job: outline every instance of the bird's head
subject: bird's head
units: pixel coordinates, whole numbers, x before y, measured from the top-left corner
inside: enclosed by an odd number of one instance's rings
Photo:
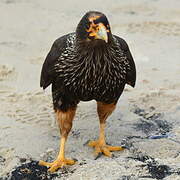
[[[76,34],[78,38],[79,39],[83,41],[93,42],[98,41],[105,42],[103,43],[108,43],[111,37],[111,32],[109,23],[106,17],[103,13],[95,11],[92,11],[88,12],[83,16],[78,25],[76,30]]]

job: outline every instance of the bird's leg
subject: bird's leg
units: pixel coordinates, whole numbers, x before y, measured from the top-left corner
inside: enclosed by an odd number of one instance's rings
[[[110,104],[106,104],[101,102],[97,102],[97,110],[100,122],[100,130],[99,139],[96,141],[91,141],[87,144],[91,147],[94,147],[95,149],[95,155],[97,156],[102,153],[107,156],[110,157],[111,157],[111,151],[118,151],[123,150],[123,148],[119,146],[110,146],[106,144],[105,137],[105,126],[106,120],[108,117],[114,110],[116,106],[115,103]]]
[[[56,111],[57,119],[59,124],[61,135],[60,149],[59,152],[57,159],[53,162],[52,163],[41,161],[39,161],[39,165],[45,166],[49,167],[48,171],[53,172],[54,172],[58,169],[66,165],[71,165],[75,164],[75,162],[74,160],[66,159],[65,156],[65,145],[67,138],[72,126],[72,121],[74,117],[76,109],[77,108],[72,108],[65,112],[58,110]]]

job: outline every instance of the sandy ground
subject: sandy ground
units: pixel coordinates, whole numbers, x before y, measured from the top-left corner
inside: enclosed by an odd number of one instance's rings
[[[124,145],[128,148],[121,152],[115,152],[113,158],[101,157],[94,161],[93,150],[84,145],[89,139],[96,139],[98,135],[98,121],[96,111],[96,105],[94,101],[84,103],[80,103],[76,117],[74,121],[73,129],[69,137],[66,150],[67,156],[78,160],[75,165],[58,171],[55,175],[54,179],[85,180],[143,180],[153,179],[180,180],[180,59],[180,0],[160,0],[118,1],[96,0],[86,1],[82,0],[76,1],[67,0],[62,3],[58,0],[51,1],[45,0],[0,0],[0,14],[1,18],[0,29],[0,145],[0,179],[13,179],[18,180],[23,179],[21,175],[10,174],[18,167],[42,159],[51,161],[55,158],[59,148],[59,131],[55,123],[51,99],[50,88],[44,92],[39,86],[39,81],[41,66],[54,40],[64,34],[74,31],[78,22],[87,10],[98,10],[104,12],[108,17],[111,24],[113,33],[122,37],[128,42],[137,66],[137,84],[135,89],[127,86],[120,99],[116,110],[108,120],[106,132],[107,142],[114,145]],[[43,179],[34,174],[30,179]],[[25,178],[28,172],[21,171]],[[45,179],[52,178],[50,174]]]

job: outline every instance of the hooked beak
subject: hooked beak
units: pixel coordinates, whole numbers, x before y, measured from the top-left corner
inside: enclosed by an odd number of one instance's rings
[[[94,39],[99,39],[104,40],[107,44],[108,40],[108,36],[107,32],[109,32],[104,25],[105,24],[100,23],[96,25],[93,23],[92,23],[90,27],[87,31],[88,33],[89,31],[89,36],[92,37],[94,37]]]
[[[108,36],[106,28],[103,24],[99,24],[99,29],[95,36],[96,39],[101,39],[104,40],[107,44],[108,40]]]

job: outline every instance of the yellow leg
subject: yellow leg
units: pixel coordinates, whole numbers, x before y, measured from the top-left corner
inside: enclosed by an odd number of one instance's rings
[[[104,124],[100,124],[100,132],[99,139],[96,141],[90,141],[88,144],[88,146],[95,148],[95,155],[97,156],[101,153],[102,153],[107,156],[110,157],[112,156],[111,151],[120,151],[124,149],[123,147],[117,146],[110,146],[106,144],[105,139],[105,134],[104,132],[105,128],[105,124],[103,123]]]
[[[40,160],[39,163],[39,165],[44,166],[51,167],[47,170],[50,172],[54,172],[60,168],[61,168],[66,165],[71,165],[75,164],[75,161],[74,160],[66,159],[65,156],[65,144],[66,140],[63,136],[61,139],[60,151],[59,154],[57,158],[54,162],[51,163],[43,161]]]
[[[53,162],[51,163],[43,161],[39,161],[39,165],[48,167],[49,168],[48,171],[53,172],[54,172],[60,168],[61,168],[66,165],[71,165],[75,164],[75,162],[74,160],[66,159],[65,156],[65,145],[67,138],[69,132],[70,132],[72,125],[72,121],[74,117],[76,108],[72,108],[74,109],[71,109],[66,112],[58,111],[56,112],[57,116],[57,119],[59,123],[61,135],[60,150],[57,159]]]
[[[106,104],[101,102],[97,102],[97,111],[99,116],[100,124],[100,130],[99,139],[96,141],[90,141],[88,144],[88,146],[95,148],[95,154],[96,156],[102,153],[107,156],[110,157],[112,156],[111,151],[120,151],[124,149],[123,147],[117,146],[110,146],[106,144],[105,139],[105,124],[106,120],[110,114],[114,111],[115,107],[115,103],[110,104]]]

